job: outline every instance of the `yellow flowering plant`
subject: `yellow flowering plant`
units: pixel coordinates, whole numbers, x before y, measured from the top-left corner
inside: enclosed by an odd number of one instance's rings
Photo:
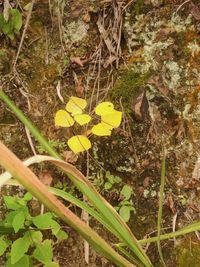
[[[66,105],[65,109],[58,110],[55,115],[55,126],[64,127],[72,127],[76,122],[81,126],[87,125],[92,119],[90,115],[83,112],[87,106],[87,100],[73,96],[72,95]],[[110,136],[113,129],[119,127],[121,123],[122,119],[122,112],[118,111],[114,109],[114,105],[110,102],[105,101],[99,104],[95,107],[94,111],[100,121],[98,124],[93,125],[91,129],[88,132],[98,136]],[[83,135],[76,135],[70,138],[67,142],[70,149],[75,153],[83,152],[91,148],[91,143],[87,136],[82,134]]]

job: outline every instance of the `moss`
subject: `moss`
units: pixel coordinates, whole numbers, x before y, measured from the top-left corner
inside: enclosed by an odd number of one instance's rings
[[[119,99],[122,98],[123,104],[125,109],[129,109],[130,103],[133,98],[138,95],[142,88],[144,88],[146,82],[149,78],[150,77],[150,73],[143,74],[135,72],[136,71],[130,70],[126,70],[121,73],[121,74],[119,78],[116,82],[111,92],[111,97],[114,102],[116,100],[119,104]]]
[[[197,241],[193,242],[192,240],[185,240],[177,249],[177,267],[191,267],[189,266],[195,267],[199,267],[200,265],[200,249],[199,242]]]
[[[10,72],[11,67],[10,65],[11,57],[6,49],[0,49],[0,74],[6,75],[7,74]]]
[[[134,7],[136,15],[138,15],[142,13],[143,11],[144,4],[144,0],[137,0],[134,5]]]

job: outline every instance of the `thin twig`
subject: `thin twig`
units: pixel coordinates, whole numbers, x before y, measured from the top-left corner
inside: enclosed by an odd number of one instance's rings
[[[178,212],[177,214],[177,211],[173,217],[172,226],[172,231],[175,232],[176,230],[176,224]],[[174,247],[176,244],[176,239],[174,236]]]
[[[124,11],[136,0],[131,0],[123,7],[122,11]]]
[[[56,87],[56,89],[58,97],[62,103],[64,103],[64,99],[62,95],[61,94],[61,82],[59,79]]]
[[[18,49],[16,57],[13,64],[13,69],[15,72],[16,68],[16,64],[21,50],[24,40],[26,32],[28,27],[32,12],[34,3],[35,3],[35,0],[32,0],[32,2],[30,6],[26,20],[23,31],[22,35]]]
[[[177,9],[175,13],[179,13],[177,12],[187,3],[191,1],[192,0],[187,0],[183,2]]]
[[[31,138],[29,129],[25,126],[25,133],[26,131],[27,138],[29,142],[29,144],[34,155],[37,155],[35,148],[32,141],[32,138]]]

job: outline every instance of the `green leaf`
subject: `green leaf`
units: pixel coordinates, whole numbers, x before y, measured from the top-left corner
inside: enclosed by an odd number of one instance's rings
[[[6,221],[8,225],[9,223],[10,228],[12,225],[12,223],[15,217],[18,213],[17,209],[16,211],[13,211],[9,212],[5,219],[5,223]]]
[[[60,241],[64,240],[68,238],[68,233],[64,232],[66,231],[61,230],[60,229],[56,235],[55,235],[58,240],[59,241]]]
[[[130,218],[130,215],[131,207],[127,206],[122,206],[119,211],[120,216],[122,217],[125,222],[128,222]]]
[[[17,233],[20,229],[24,228],[25,215],[23,211],[19,212],[15,215],[15,216],[12,222],[12,225],[14,229],[15,233]]]
[[[52,263],[48,263],[43,266],[45,267],[59,267],[59,264],[55,262],[50,262]]]
[[[108,190],[112,188],[112,184],[110,182],[106,182],[104,185],[104,187],[107,191]]]
[[[108,179],[109,183],[114,184],[114,176],[109,173],[111,172],[107,171],[106,174],[106,178]]]
[[[17,30],[18,31],[21,29],[22,25],[22,16],[19,10],[17,9],[11,9],[10,11],[12,16],[11,18],[11,22],[13,26],[13,28]]]
[[[51,240],[46,240],[41,244],[39,244],[36,248],[33,253],[33,257],[44,264],[50,263],[52,261],[53,253],[52,249]]]
[[[41,232],[39,231],[30,231],[28,232],[32,243],[31,245],[35,245],[41,243],[43,239],[43,236]]]
[[[120,193],[120,195],[122,195],[125,199],[126,200],[130,199],[131,196],[133,192],[132,187],[128,185],[124,185]]]
[[[44,213],[46,214],[39,215],[33,218],[33,223],[37,228],[42,229],[52,229],[52,233],[55,235],[57,234],[60,229],[60,225],[54,220],[52,219],[52,215],[48,213]]]
[[[4,34],[12,34],[13,29],[11,24],[9,22],[7,23],[5,22],[2,26],[2,30]]]
[[[22,207],[21,206],[21,205],[18,204],[15,197],[7,196],[2,197],[4,198],[4,202],[5,202],[7,208],[12,210],[16,210]]]
[[[118,176],[114,176],[114,181],[115,183],[119,183],[123,180]]]
[[[8,36],[11,40],[14,40],[14,36],[15,38],[14,33],[9,33],[7,34]]]
[[[6,250],[8,246],[8,244],[2,239],[4,238],[3,235],[0,239],[0,256],[2,256]]]
[[[23,235],[25,236],[14,241],[11,247],[11,263],[14,264],[20,260],[28,250],[31,242],[29,237],[27,235]]]
[[[30,267],[30,259],[28,255],[24,255],[20,260],[13,264],[11,262],[11,258],[9,258],[6,264],[6,267]]]
[[[33,199],[33,196],[28,192],[24,195],[23,200],[25,200],[26,202],[29,201]]]
[[[33,4],[31,2],[27,4],[26,4],[23,9],[26,11],[29,11],[30,9],[30,7],[31,9]]]

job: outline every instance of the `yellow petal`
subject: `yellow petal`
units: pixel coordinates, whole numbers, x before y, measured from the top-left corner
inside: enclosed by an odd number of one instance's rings
[[[80,125],[81,125],[81,126],[90,122],[91,118],[88,114],[79,114],[74,116],[74,120]]]
[[[110,136],[111,134],[111,132],[112,128],[108,126],[109,125],[102,123],[100,123],[92,127],[92,133],[98,136]]]
[[[66,127],[70,127],[74,124],[74,120],[69,113],[64,110],[59,110],[56,112],[55,119],[55,125],[57,126]]]
[[[115,128],[119,127],[120,123],[121,125],[122,117],[122,112],[115,110],[113,110],[113,112],[109,114],[101,116],[101,121],[109,126],[113,128]]]
[[[69,139],[67,143],[68,143],[69,148],[75,153],[77,153],[85,151],[91,148],[91,143],[89,139],[85,136],[81,135],[76,135],[78,136],[74,136]]]
[[[80,98],[72,96],[69,100],[66,106],[66,110],[71,113],[72,113],[73,116],[78,114],[82,114],[83,108],[84,110],[87,105],[87,103],[85,99]]]
[[[100,103],[100,104],[96,106],[95,111],[96,114],[100,116],[112,113],[112,112],[114,109],[114,107],[112,103],[110,102],[104,102]]]

